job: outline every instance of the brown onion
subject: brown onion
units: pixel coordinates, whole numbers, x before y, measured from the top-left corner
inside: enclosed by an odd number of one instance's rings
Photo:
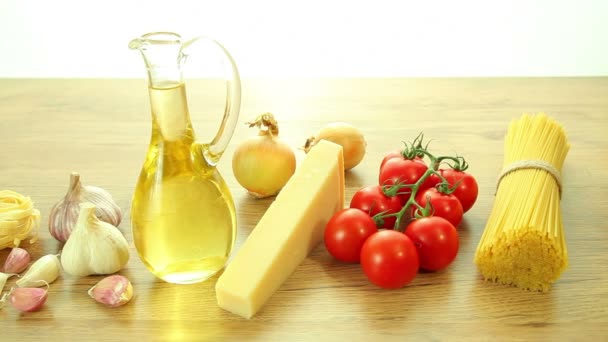
[[[292,148],[279,138],[278,124],[274,117],[271,113],[264,113],[257,117],[254,122],[248,123],[249,127],[259,127],[258,136],[249,138],[239,144],[233,155],[232,167],[235,178],[253,197],[260,198],[276,195],[288,181],[295,171],[296,165],[296,159]]]
[[[360,163],[365,155],[367,144],[361,131],[355,127],[347,123],[339,122],[335,122],[327,125],[320,129],[316,135],[308,138],[303,148],[307,152],[321,140],[327,140],[340,145],[343,147],[344,163],[344,169],[347,170],[352,169]]]

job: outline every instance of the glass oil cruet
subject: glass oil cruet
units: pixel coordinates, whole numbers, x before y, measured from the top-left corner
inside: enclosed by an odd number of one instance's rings
[[[210,38],[200,37],[183,42],[180,35],[169,32],[156,32],[143,35],[129,42],[129,47],[141,51],[147,70],[149,94],[152,117],[152,130],[150,143],[132,200],[131,221],[134,243],[139,256],[145,265],[154,275],[167,282],[185,284],[203,281],[213,275],[224,267],[229,257],[235,241],[236,229],[236,217],[233,199],[225,182],[217,170],[216,165],[230,140],[237,122],[240,105],[240,80],[236,66],[232,58],[222,45]],[[190,47],[206,41],[219,48],[225,57],[227,93],[226,105],[220,127],[214,139],[207,143],[198,142],[191,123],[182,71],[189,56]]]

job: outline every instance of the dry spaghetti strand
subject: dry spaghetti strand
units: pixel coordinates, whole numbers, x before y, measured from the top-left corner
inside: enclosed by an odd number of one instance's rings
[[[548,291],[550,287],[567,267],[568,261],[560,203],[560,186],[559,181],[563,164],[570,147],[563,127],[544,113],[533,115],[524,114],[520,119],[511,122],[505,140],[503,169],[508,170],[522,161],[538,161],[541,165],[550,165],[559,175],[545,167],[518,168],[505,174],[500,179],[493,207],[475,254],[475,262],[483,277],[487,280],[537,291]]]
[[[0,193],[0,250],[9,247],[18,247],[23,240],[30,238],[30,243],[36,242],[37,238],[38,229],[40,221],[40,212],[35,208],[31,199],[16,192],[9,190],[2,190]]]

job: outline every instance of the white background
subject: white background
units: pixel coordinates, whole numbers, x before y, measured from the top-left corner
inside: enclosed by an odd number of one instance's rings
[[[236,60],[243,77],[339,76],[344,77],[459,76],[565,76],[608,75],[608,0],[477,1],[469,0],[447,1],[221,1],[75,1],[67,0],[33,1],[0,0],[0,77],[142,77],[143,67],[140,57],[127,48],[129,40],[149,31],[176,31],[187,38],[200,34],[212,36],[224,44]]]

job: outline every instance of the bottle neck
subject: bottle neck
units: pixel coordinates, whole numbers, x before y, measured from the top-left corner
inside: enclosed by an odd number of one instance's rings
[[[148,69],[148,84],[150,88],[161,89],[166,89],[175,87],[183,83],[183,79],[181,71],[179,68],[172,68],[156,66]]]
[[[169,85],[174,84],[178,84],[183,82],[182,71],[182,66],[185,60],[185,55],[181,52],[182,44],[180,36],[164,33],[148,35],[146,39],[135,39],[133,46],[139,50],[144,60],[148,76],[149,86],[155,88],[165,88]]]
[[[189,114],[185,84],[169,81],[155,85],[151,84],[149,88],[150,101],[153,119],[158,131],[161,135],[164,142],[180,141],[190,143],[194,140],[194,135]]]

